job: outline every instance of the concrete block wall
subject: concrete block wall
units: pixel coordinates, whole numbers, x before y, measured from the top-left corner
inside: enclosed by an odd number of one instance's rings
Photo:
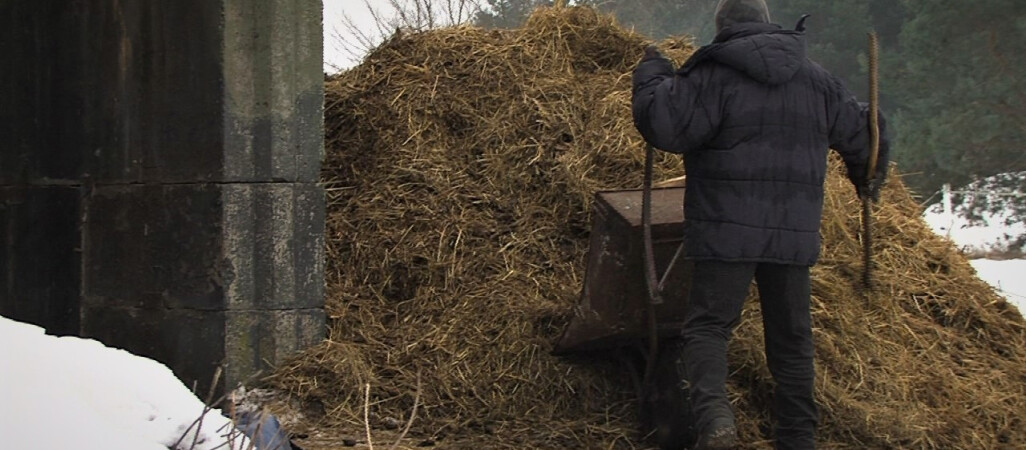
[[[19,314],[52,329],[59,325],[113,345],[166,362],[187,383],[207,384],[216,366],[226,367],[223,387],[230,387],[324,336],[323,287],[324,194],[318,179],[323,150],[322,102],[321,5],[320,0],[185,0],[173,2],[75,1],[38,2],[15,0],[0,7],[12,16],[4,33],[20,42],[0,44],[24,63],[0,81],[0,94],[11,94],[11,107],[21,112],[0,138],[0,236],[19,245],[0,245],[0,268],[13,275],[0,282],[0,315]],[[42,270],[25,255],[42,252],[41,261],[59,261],[71,267],[54,286],[64,295],[33,299]],[[32,218],[57,218],[48,229],[31,229],[23,223]],[[27,205],[16,198],[36,197]],[[18,91],[28,82],[28,93]]]

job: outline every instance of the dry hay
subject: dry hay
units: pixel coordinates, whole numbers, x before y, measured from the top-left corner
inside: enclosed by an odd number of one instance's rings
[[[549,355],[581,293],[591,200],[597,190],[639,187],[643,149],[630,117],[630,72],[648,41],[587,8],[554,8],[537,10],[522,29],[502,32],[463,27],[395,36],[370,55],[362,65],[326,81],[326,183],[329,194],[327,286],[331,339],[278,370],[274,383],[309,402],[324,404],[327,417],[358,435],[363,430],[365,405],[374,430],[394,428],[409,415],[418,392],[421,406],[410,435],[456,442],[465,437],[487,437],[489,448],[642,448],[636,429],[633,391],[625,370],[612,359],[566,360]],[[873,448],[1009,448],[1026,446],[1026,331],[1021,317],[980,280],[952,244],[931,233],[919,218],[919,207],[897,178],[888,183],[876,212],[874,254],[877,291],[867,299],[857,291],[861,270],[859,203],[833,160],[823,223],[824,249],[820,264],[814,268],[813,307],[818,371],[817,396],[822,408],[821,443],[826,447]],[[764,360],[757,302],[750,301],[732,345],[731,390],[744,440],[753,448],[767,445],[770,379]],[[666,178],[682,173],[678,158],[663,155],[658,162],[657,177]],[[660,44],[679,63],[693,48],[688,41],[678,39]]]

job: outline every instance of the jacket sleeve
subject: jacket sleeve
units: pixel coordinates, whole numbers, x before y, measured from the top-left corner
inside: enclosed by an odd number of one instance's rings
[[[829,129],[830,146],[841,155],[846,165],[848,178],[857,187],[865,184],[871,148],[871,134],[869,122],[869,104],[859,102],[835,79],[835,90],[832,101],[828,108],[830,114]],[[884,115],[878,111],[879,139],[879,149],[875,171],[876,184],[881,185],[886,178],[889,160],[890,142]]]
[[[720,120],[717,112],[719,101],[708,101],[705,97],[711,97],[709,92],[702,89],[697,71],[675,74],[671,62],[660,56],[645,58],[633,72],[632,108],[635,125],[646,141],[661,150],[676,153],[682,153],[702,147],[714,133]]]

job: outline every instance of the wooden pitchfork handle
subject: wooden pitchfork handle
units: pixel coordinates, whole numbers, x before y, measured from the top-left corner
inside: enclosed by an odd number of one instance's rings
[[[866,176],[867,187],[872,186],[876,173],[880,140],[879,136],[878,105],[878,45],[877,36],[873,31],[868,34],[869,40],[869,117],[871,145]],[[871,192],[863,192],[862,201],[862,212],[864,228],[863,239],[863,248],[864,264],[863,281],[864,287],[868,290],[872,289],[872,278],[871,274],[872,258],[872,237]]]

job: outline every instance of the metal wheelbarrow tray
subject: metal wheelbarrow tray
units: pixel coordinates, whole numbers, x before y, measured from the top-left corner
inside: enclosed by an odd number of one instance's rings
[[[645,282],[642,219],[642,189],[597,192],[593,204],[592,225],[584,284],[579,304],[573,309],[573,317],[553,351],[557,354],[608,349],[634,344],[648,337],[648,318],[649,298]],[[678,336],[683,322],[692,267],[689,262],[679,259],[666,271],[683,238],[683,187],[652,189],[652,238],[657,274],[666,277],[662,304],[654,306],[659,337]]]

